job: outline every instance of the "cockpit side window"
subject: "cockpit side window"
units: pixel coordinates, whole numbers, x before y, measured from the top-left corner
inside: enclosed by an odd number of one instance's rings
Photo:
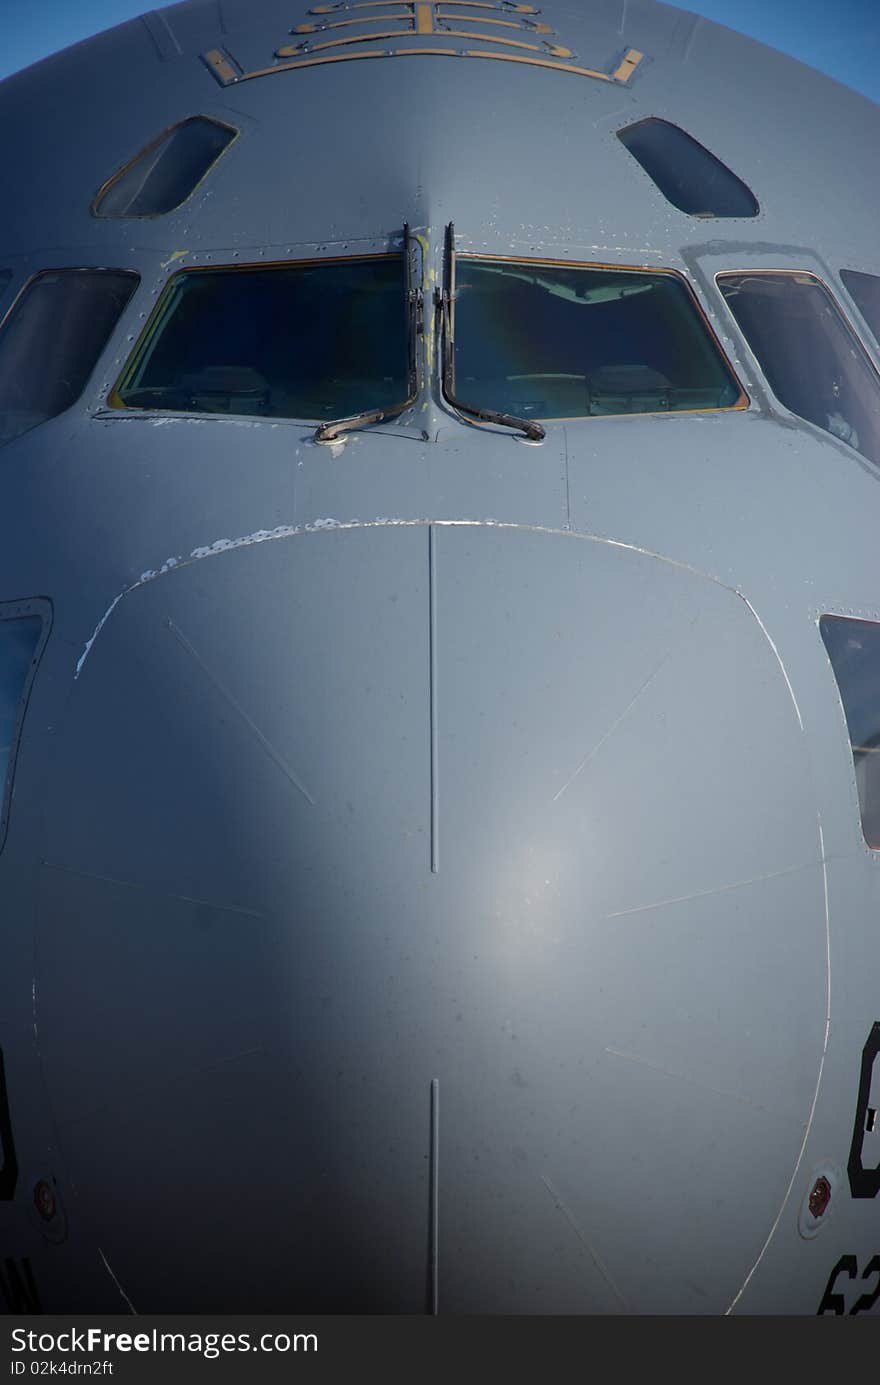
[[[65,411],[79,398],[118,320],[139,282],[138,275],[129,271],[97,269],[65,269],[40,272],[26,285],[0,328],[0,444]]]
[[[859,271],[841,270],[840,275],[845,286],[871,330],[876,340],[880,344],[880,277]]]
[[[109,400],[114,407],[236,414],[323,421],[374,409],[392,408],[409,396],[409,327],[403,256],[395,254],[343,260],[212,270],[183,271],[171,280],[131,360]]]
[[[880,623],[824,614],[819,621],[820,631],[836,678],[846,720],[854,765],[864,837],[870,848],[880,848]]]
[[[880,381],[856,336],[849,328],[828,289],[814,276],[804,272],[754,272],[717,275],[718,286],[777,397],[786,408],[826,431],[880,466]]]
[[[455,265],[454,394],[474,404],[526,418],[544,419],[734,408],[748,403],[684,281],[676,273],[487,259],[457,255]]]
[[[680,127],[657,117],[650,117],[618,131],[618,137],[671,204],[687,214],[700,217],[755,217],[759,211],[759,205],[750,189],[718,158]]]
[[[93,214],[100,217],[141,217],[162,215],[180,206],[191,194],[238,134],[237,130],[208,117],[196,116],[187,119],[165,132],[110,178],[97,195],[92,206]]]

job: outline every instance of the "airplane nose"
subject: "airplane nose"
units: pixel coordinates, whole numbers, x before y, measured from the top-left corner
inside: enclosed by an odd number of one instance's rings
[[[723,585],[650,554],[582,536],[497,525],[374,523],[240,543],[140,584],[117,605],[89,652],[71,699],[50,787],[40,898],[39,1016],[45,1065],[67,1168],[108,1258],[139,1311],[426,1311],[434,1284],[441,1312],[723,1311],[756,1260],[789,1188],[815,1092],[824,1036],[826,923],[815,801],[794,703],[775,653],[746,601]],[[436,1263],[432,1270],[432,1177],[437,1196]],[[743,1187],[758,1150],[762,1177]],[[439,1094],[432,1156],[431,1087]]]

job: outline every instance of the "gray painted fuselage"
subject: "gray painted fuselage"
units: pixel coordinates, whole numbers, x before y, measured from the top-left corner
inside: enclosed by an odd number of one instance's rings
[[[0,1203],[0,1257],[29,1261],[46,1310],[424,1312],[432,1273],[442,1312],[815,1313],[839,1257],[880,1255],[880,1199],[852,1198],[846,1177],[864,1043],[880,1012],[880,860],[864,843],[843,708],[816,623],[824,611],[880,620],[876,467],[777,403],[713,282],[721,270],[803,269],[829,284],[877,365],[878,346],[840,283],[841,267],[880,275],[875,165],[880,109],[830,80],[740,36],[649,0],[547,4],[545,17],[586,66],[608,67],[630,46],[647,56],[626,85],[517,63],[435,56],[329,64],[220,86],[200,55],[222,43],[249,69],[265,67],[300,15],[276,0],[192,0],[74,47],[0,85],[6,215],[0,267],[13,270],[1,311],[39,269],[92,266],[136,269],[141,281],[79,403],[1,449],[0,600],[49,599],[53,622],[25,715],[1,870],[0,1035],[19,1173],[14,1200]],[[674,269],[685,275],[751,401],[744,411],[549,421],[542,444],[460,418],[442,399],[433,313],[426,313],[423,392],[414,411],[329,446],[314,442],[314,423],[112,410],[107,397],[170,274],[184,268],[379,252],[398,247],[404,221],[423,239],[426,302],[442,276],[443,226],[453,220],[462,253]],[[102,220],[89,212],[97,188],[160,131],[194,113],[232,123],[242,134],[183,207],[159,218]],[[615,135],[649,114],[680,124],[746,181],[762,207],[750,220],[695,219],[671,207]],[[59,1210],[47,1221],[33,1206],[34,1185],[55,1179]],[[804,1211],[818,1176],[833,1190],[821,1220]],[[840,1279],[848,1310],[875,1281]],[[436,1166],[431,1157],[431,1082],[439,1092]],[[429,1235],[432,1171],[440,1207],[435,1248]]]

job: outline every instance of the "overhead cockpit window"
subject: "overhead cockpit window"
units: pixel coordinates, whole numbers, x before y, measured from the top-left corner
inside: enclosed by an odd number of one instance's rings
[[[749,188],[720,160],[681,128],[662,119],[650,117],[618,131],[618,137],[671,204],[683,212],[700,217],[753,217],[759,213],[759,205]]]
[[[5,839],[12,778],[19,734],[27,696],[45,624],[42,609],[45,603],[27,602],[0,606],[0,803],[0,847]]]
[[[102,351],[139,281],[137,274],[119,270],[89,269],[66,269],[41,272],[25,287],[0,329],[0,444],[7,441],[69,408],[80,395]]]
[[[391,255],[356,259],[216,270],[184,271],[173,278],[110,402],[117,407],[255,415],[320,421],[398,405],[409,396],[409,329],[403,256]]]
[[[835,675],[845,715],[853,757],[863,831],[867,845],[880,849],[880,623],[829,615],[820,618],[820,629]]]
[[[648,272],[455,256],[453,381],[447,383],[447,393],[471,404],[526,418],[543,419],[733,408],[747,402],[684,281],[673,272]]]
[[[717,283],[775,394],[784,406],[850,446],[874,462],[880,465],[880,380],[857,339],[849,329],[830,293],[814,275],[800,272],[757,272],[717,275]]]
[[[102,217],[140,217],[161,215],[175,209],[184,202],[237,135],[237,130],[207,117],[195,116],[182,122],[164,133],[109,179],[99,192],[92,206],[93,214]]]
[[[876,340],[880,343],[880,277],[862,272],[847,270],[840,270],[841,279],[871,330]]]

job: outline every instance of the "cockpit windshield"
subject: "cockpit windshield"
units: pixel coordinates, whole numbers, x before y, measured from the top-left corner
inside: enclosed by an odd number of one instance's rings
[[[526,418],[575,417],[731,408],[746,402],[685,283],[674,273],[497,260],[455,255],[453,375],[446,391],[485,407]]]
[[[173,278],[140,347],[110,398],[116,407],[240,414],[325,421],[370,410],[392,409],[406,401],[412,389],[408,314],[403,255],[385,255],[354,259],[213,270],[186,270]]]

